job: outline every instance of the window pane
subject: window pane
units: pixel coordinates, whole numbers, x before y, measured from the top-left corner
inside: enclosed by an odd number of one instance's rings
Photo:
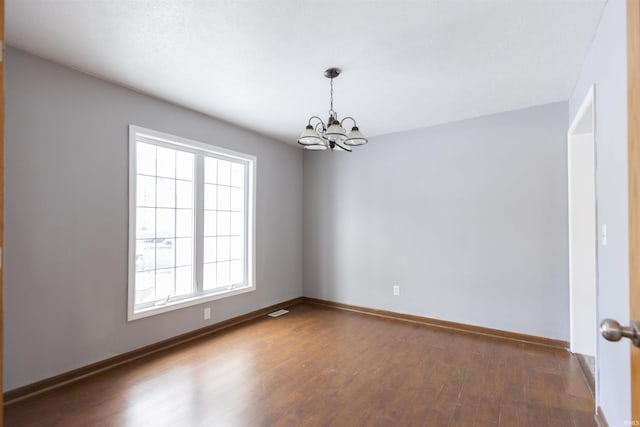
[[[175,178],[175,157],[176,151],[172,149],[157,146],[157,176],[172,178]]]
[[[193,246],[193,242],[191,238],[180,238],[175,240],[176,247],[175,251],[176,257],[175,266],[189,266],[193,265],[193,259],[192,254]]]
[[[203,289],[205,290],[212,289],[216,287],[216,268],[217,264],[213,263],[208,263],[203,265]]]
[[[136,208],[136,238],[153,238],[155,235],[155,209],[151,208]]]
[[[159,178],[157,180],[157,207],[175,207],[175,180],[171,179]]]
[[[231,185],[235,187],[244,187],[244,173],[245,165],[237,163],[231,163]]]
[[[230,259],[230,237],[218,237],[217,242],[217,261],[226,261]]]
[[[238,284],[243,282],[242,271],[241,261],[237,260],[235,261],[231,261],[230,264],[230,283],[233,284]]]
[[[176,178],[191,181],[193,181],[194,157],[195,159],[195,154],[181,151],[176,151]]]
[[[135,271],[138,272],[145,271],[145,261],[143,256],[140,252],[139,246],[138,242],[136,245],[135,266]]]
[[[136,246],[135,263],[136,271],[146,271],[155,269],[155,239],[144,239],[140,240],[136,240]]]
[[[243,221],[243,217],[242,213],[238,212],[232,212],[230,215],[231,222],[230,223],[230,234],[233,235],[242,235],[243,225],[244,227]]]
[[[230,210],[231,205],[230,200],[230,187],[222,186],[218,186],[218,192],[217,205],[218,203],[217,210]]]
[[[179,208],[193,208],[193,186],[191,182],[185,181],[176,181],[176,206]]]
[[[217,212],[213,211],[204,211],[204,236],[216,236],[216,222]]]
[[[175,269],[171,268],[167,268],[169,269],[156,270],[156,295],[155,297],[156,301],[163,300],[170,296],[172,296],[175,294],[174,289],[174,281]]]
[[[203,255],[205,263],[214,262],[216,261],[216,253],[217,237],[204,237],[204,253]]]
[[[210,184],[205,184],[205,196],[204,205],[205,209],[211,210],[215,210],[217,207],[217,186]]]
[[[225,185],[230,185],[231,177],[231,171],[230,169],[231,165],[229,161],[218,160],[218,184]]]
[[[135,293],[135,304],[141,304],[154,301],[155,295],[155,271],[147,271],[145,272],[137,272],[135,278],[136,282]]]
[[[212,158],[208,157],[205,157],[205,179],[204,177],[206,183],[217,183],[217,159]]]
[[[137,174],[155,175],[156,171],[156,146],[154,145],[137,142],[136,165]]]
[[[230,259],[235,260],[240,259],[242,255],[242,248],[241,237],[237,236],[230,238]]]
[[[175,236],[175,209],[157,209],[157,228],[156,237],[168,238]]]
[[[230,227],[230,213],[228,212],[219,211],[217,219],[217,236],[228,236],[231,230]]]
[[[219,262],[217,265],[217,274],[216,279],[217,287],[229,286],[229,261],[226,262]]]
[[[231,191],[230,206],[230,210],[235,211],[243,211],[244,199],[243,190],[239,188],[231,188],[230,193]]]
[[[176,237],[193,237],[193,228],[192,224],[193,216],[193,211],[185,209],[177,209],[176,212]]]
[[[137,198],[136,203],[137,206],[146,206],[151,207],[155,206],[155,178],[150,176],[141,175],[137,175],[136,194]]]
[[[175,266],[175,239],[166,239],[156,238],[156,268],[158,269],[171,267]]]
[[[189,294],[193,292],[193,286],[192,267],[182,267],[176,268],[176,288],[175,295],[185,295]]]

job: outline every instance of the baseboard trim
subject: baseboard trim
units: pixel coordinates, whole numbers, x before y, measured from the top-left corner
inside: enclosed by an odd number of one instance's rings
[[[302,302],[333,308],[376,316],[422,324],[430,326],[448,329],[509,340],[548,347],[568,351],[569,349],[569,343],[565,341],[530,335],[471,325],[407,314],[352,305],[319,299],[306,297],[302,297]]]
[[[579,353],[574,353],[579,363],[585,379],[592,396],[595,400],[595,379],[588,365],[588,363],[584,355]]]
[[[609,427],[609,425],[604,415],[602,408],[598,406],[596,414],[595,413],[594,418],[598,427]]]
[[[229,328],[243,324],[264,316],[269,313],[277,310],[299,304],[303,301],[303,297],[299,297],[267,307],[217,323],[149,345],[73,370],[39,381],[8,391],[3,393],[4,406],[7,406],[39,394],[58,388],[62,386],[116,367],[147,356]]]

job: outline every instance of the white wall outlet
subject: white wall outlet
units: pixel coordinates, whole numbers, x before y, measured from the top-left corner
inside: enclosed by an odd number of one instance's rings
[[[606,246],[607,244],[607,224],[602,224],[601,241],[603,246]]]
[[[211,317],[211,308],[208,307],[204,309],[204,320],[209,320]]]
[[[393,288],[393,295],[395,296],[399,296],[400,294],[400,286],[396,285],[394,285]]]

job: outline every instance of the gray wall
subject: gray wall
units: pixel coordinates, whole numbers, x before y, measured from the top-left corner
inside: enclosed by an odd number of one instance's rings
[[[355,153],[304,153],[304,295],[323,299],[564,340],[569,338],[566,133],[568,127],[567,104],[563,102],[375,138]],[[401,296],[392,296],[392,285],[401,285]]]
[[[607,246],[598,245],[598,323],[604,318],[610,317],[626,324],[629,319],[629,289],[627,145],[628,141],[627,126],[626,2],[617,0],[607,2],[599,27],[569,103],[570,119],[574,118],[591,85],[595,83],[596,141],[598,229],[607,223],[608,231]],[[599,336],[597,346],[597,361],[599,373],[598,400],[611,426],[622,426],[626,420],[630,420],[630,356],[628,343],[609,343]]]
[[[228,318],[300,296],[302,289],[302,154],[300,150],[210,118],[51,63],[14,49],[8,49],[6,65],[6,253],[4,322],[5,330],[4,389],[8,390]],[[211,321],[203,321],[203,306],[196,306],[127,323],[128,127],[130,123],[233,149],[257,156],[257,291],[205,304],[212,307]]]

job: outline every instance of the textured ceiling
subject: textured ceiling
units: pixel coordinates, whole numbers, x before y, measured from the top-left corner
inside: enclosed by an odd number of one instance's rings
[[[600,18],[606,0],[432,0],[410,1],[386,0],[254,0],[183,1],[172,0],[6,0],[7,42],[14,47],[279,139],[293,144],[310,115],[327,116],[329,83],[321,73],[330,66],[340,66],[344,72],[335,82],[335,108],[340,116],[353,115],[367,137],[568,99]]]

